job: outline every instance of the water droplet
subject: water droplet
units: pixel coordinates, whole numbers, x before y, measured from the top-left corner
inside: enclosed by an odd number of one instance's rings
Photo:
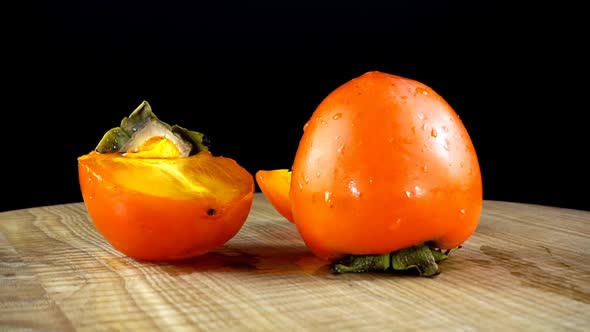
[[[299,180],[298,182],[298,186],[300,190],[303,190],[303,185]]]
[[[443,146],[444,149],[448,151],[450,150],[449,145],[450,144],[448,140],[445,139],[445,144]]]
[[[420,120],[424,120],[425,117],[423,113],[418,113],[418,117]]]
[[[466,211],[465,209],[461,209],[459,212],[459,219],[463,219],[465,217]]]
[[[405,193],[406,197],[411,198],[412,196],[412,192],[408,190],[406,190]]]
[[[342,152],[344,149],[344,145],[340,145],[337,150],[338,153],[342,153]]]
[[[350,180],[348,186],[349,190],[354,197],[359,197],[361,196],[361,192],[358,189],[356,182],[354,180]]]
[[[444,126],[442,127],[443,131],[448,132],[448,127],[446,126]]]
[[[306,175],[304,178],[305,185],[306,184],[308,184],[310,180],[309,179]]]
[[[436,129],[434,127],[431,131],[431,136],[433,137],[437,137],[438,135],[438,133]]]
[[[305,132],[309,124],[309,122],[306,122],[303,127],[303,131]]]
[[[330,207],[333,207],[333,193],[329,191],[326,191],[324,194],[324,200],[326,204]]]
[[[373,184],[374,180],[374,178],[373,177],[369,177],[368,182],[370,183],[368,184]]]
[[[428,95],[428,91],[426,89],[419,87],[418,86],[415,90],[416,94],[421,94],[425,96]]]
[[[321,172],[319,171],[317,171],[315,175],[316,175],[316,178],[319,178],[321,176]]]
[[[337,120],[341,118],[342,114],[340,113],[335,113],[332,117],[332,119]]]
[[[423,189],[421,187],[417,186],[415,186],[414,189],[413,195],[415,195],[419,196],[423,194]]]
[[[421,128],[424,132],[426,129],[426,124],[423,124]]]
[[[422,171],[425,173],[429,172],[428,171],[428,167],[429,166],[425,165],[422,167]]]
[[[398,228],[400,226],[402,218],[398,218],[395,220],[390,222],[389,227],[390,230],[394,230]]]

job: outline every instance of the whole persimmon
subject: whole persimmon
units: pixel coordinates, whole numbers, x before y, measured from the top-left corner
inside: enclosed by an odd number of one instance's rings
[[[476,152],[466,128],[452,107],[432,88],[416,80],[373,70],[351,80],[335,89],[319,104],[306,124],[295,155],[291,176],[289,200],[293,220],[305,244],[320,258],[334,262],[334,271],[341,272],[416,268],[422,275],[431,276],[440,273],[436,262],[447,258],[446,251],[457,248],[473,234],[479,222],[483,202],[481,173]]]

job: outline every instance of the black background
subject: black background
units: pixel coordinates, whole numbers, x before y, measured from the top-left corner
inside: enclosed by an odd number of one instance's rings
[[[213,153],[234,158],[253,174],[259,169],[289,168],[304,124],[320,101],[339,85],[372,69],[410,77],[429,85],[449,102],[464,122],[478,151],[484,184],[484,198],[587,209],[588,167],[583,159],[588,152],[589,132],[585,123],[587,85],[577,80],[584,62],[581,21],[563,9],[531,7],[517,13],[515,8],[502,8],[494,1],[422,1],[357,2],[335,1],[197,2],[163,2],[93,1],[32,3],[21,10],[24,15],[16,16],[4,45],[5,60],[3,97],[3,185],[0,210],[82,201],[78,186],[76,157],[91,151],[106,130],[114,126],[143,100],[148,100],[160,119],[206,133],[213,139]]]

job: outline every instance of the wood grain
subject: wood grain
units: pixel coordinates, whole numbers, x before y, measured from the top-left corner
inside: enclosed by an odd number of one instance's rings
[[[257,193],[251,214],[241,232],[224,246],[204,256],[178,263],[146,263],[124,257],[103,240],[89,220],[84,205],[77,203],[19,210],[0,213],[0,331],[7,331],[285,331],[421,331],[589,331],[590,321],[590,212],[505,202],[485,201],[480,225],[475,234],[441,266],[442,273],[434,278],[419,278],[406,275],[374,274],[331,274],[326,264],[313,257],[302,242],[295,227],[280,216],[261,195]]]

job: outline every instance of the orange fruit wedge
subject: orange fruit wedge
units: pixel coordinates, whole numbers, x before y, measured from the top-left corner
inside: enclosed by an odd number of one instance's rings
[[[255,175],[256,181],[262,192],[271,204],[276,210],[280,214],[290,222],[294,222],[291,210],[289,195],[291,180],[291,171],[287,169],[276,169],[274,170],[259,170]]]

